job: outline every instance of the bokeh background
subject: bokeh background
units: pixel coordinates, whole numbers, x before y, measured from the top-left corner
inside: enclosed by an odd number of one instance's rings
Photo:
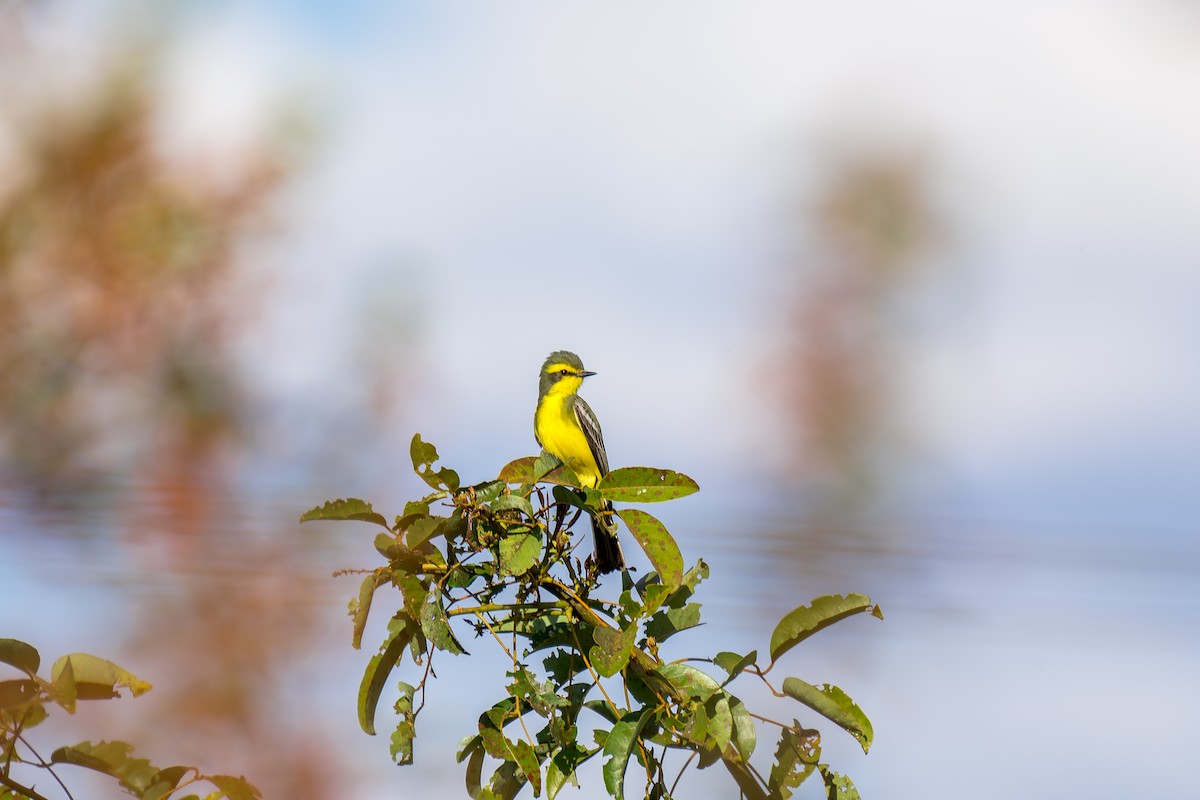
[[[0,14],[0,634],[33,642],[48,661],[70,650],[107,656],[157,685],[145,698],[93,705],[46,723],[50,742],[125,736],[156,761],[245,774],[274,798],[465,797],[453,748],[502,685],[481,680],[489,656],[443,660],[418,725],[416,766],[390,766],[386,738],[362,735],[353,716],[357,682],[373,645],[353,652],[344,607],[358,585],[331,572],[375,563],[368,530],[352,524],[295,525],[300,513],[332,496],[363,496],[389,514],[422,488],[408,468],[407,440],[419,430],[467,480],[484,480],[510,459],[531,453],[536,370],[549,350],[572,348],[598,373],[584,393],[603,421],[613,464],[671,466],[697,478],[702,493],[658,510],[686,555],[712,564],[703,628],[678,638],[679,654],[762,648],[780,615],[821,592],[861,591],[881,603],[887,621],[849,620],[789,654],[789,673],[839,684],[872,716],[877,736],[871,755],[826,724],[826,757],[870,798],[1126,796],[1197,791],[1190,724],[1200,713],[1200,233],[1200,6],[1187,0],[960,3],[442,3],[3,0]],[[679,796],[733,797],[727,776],[692,772]],[[118,796],[102,782],[88,796]]]

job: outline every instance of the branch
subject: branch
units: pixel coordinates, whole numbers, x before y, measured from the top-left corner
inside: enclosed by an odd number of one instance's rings
[[[557,608],[566,610],[572,607],[567,602],[534,602],[532,603],[487,603],[472,607],[463,607],[447,610],[447,616],[470,614],[477,614],[505,611],[541,610]]]
[[[0,774],[0,783],[18,793],[18,794],[31,800],[50,800],[33,789],[22,785],[12,780],[4,774]]]

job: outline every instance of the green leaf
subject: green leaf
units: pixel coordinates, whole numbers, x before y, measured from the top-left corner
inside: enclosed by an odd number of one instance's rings
[[[5,663],[23,671],[31,677],[35,676],[40,666],[40,654],[34,647],[22,641],[9,638],[0,638],[0,663]]]
[[[542,782],[539,762],[531,745],[525,741],[508,739],[503,732],[503,725],[508,712],[508,703],[503,702],[485,712],[479,719],[479,732],[484,748],[490,756],[515,763],[526,780],[533,786],[535,796],[540,795]]]
[[[720,758],[722,764],[737,783],[741,796],[747,800],[778,800],[769,796],[764,792],[756,772],[752,772],[748,765],[737,759],[731,759],[713,750],[702,751],[698,763],[698,768],[702,769]]]
[[[564,485],[555,485],[552,489],[552,495],[555,502],[567,505],[585,511],[589,511],[586,501],[586,496],[582,496],[578,490]]]
[[[488,787],[480,795],[481,800],[512,800],[520,792],[526,781],[524,774],[520,771],[516,762],[512,761],[505,761],[493,774]]]
[[[578,486],[578,479],[571,470],[562,465],[555,457],[543,452],[543,456],[527,456],[514,460],[501,469],[498,478],[507,484],[514,485],[531,486],[537,483],[546,483],[573,486]]]
[[[626,525],[651,562],[661,579],[662,583],[672,590],[680,586],[683,579],[683,559],[677,545],[662,523],[652,516],[638,509],[623,509],[616,512]]]
[[[435,470],[431,466],[440,459],[434,444],[422,441],[419,433],[414,435],[410,445],[410,454],[414,471],[428,485],[434,489],[443,489],[449,492],[454,492],[459,489],[460,481],[458,474],[454,470],[447,468]]]
[[[525,666],[518,666],[514,671],[507,674],[515,680],[508,686],[511,697],[520,698],[523,703],[531,708],[540,716],[549,718],[553,708],[559,708],[569,705],[569,700],[565,697],[559,695],[555,690],[555,685],[549,681],[538,682],[533,674]]]
[[[871,606],[870,599],[860,594],[852,593],[844,597],[840,595],[828,595],[816,598],[809,605],[799,607],[790,612],[779,622],[771,636],[770,644],[771,662],[775,662],[785,653],[800,642],[817,632],[845,618],[868,610]]]
[[[114,764],[126,761],[132,752],[132,745],[118,741],[110,742],[102,741],[94,745],[89,740],[74,746],[64,746],[57,749],[51,754],[50,763],[71,764],[103,773],[119,779],[121,777],[114,770]]]
[[[121,741],[102,741],[95,744],[84,742],[74,746],[57,748],[51,756],[51,763],[66,763],[91,769],[116,778],[123,787],[140,794],[155,783],[160,771],[147,760],[133,757],[133,746]]]
[[[390,754],[397,765],[409,765],[413,763],[413,741],[415,734],[415,715],[413,709],[413,701],[416,688],[404,682],[399,682],[400,695],[394,707],[397,714],[400,718],[396,728],[391,737]]]
[[[772,797],[776,797],[780,800],[788,800],[792,794],[791,790],[800,786],[814,770],[820,757],[820,736],[817,731],[804,729],[795,721],[795,727],[783,729],[769,776],[768,787]]]
[[[319,520],[331,520],[340,521],[355,520],[372,522],[387,528],[387,523],[384,517],[373,510],[371,504],[356,498],[327,501],[324,505],[312,509],[301,516],[300,522]]]
[[[51,687],[51,695],[54,701],[70,713],[74,713],[76,708],[77,690],[72,663],[69,658],[53,680]]]
[[[732,743],[743,761],[748,762],[756,746],[756,731],[753,721],[748,710],[739,698],[722,691],[728,700],[732,718],[733,728]]]
[[[660,666],[654,671],[660,676],[674,689],[680,699],[693,699],[705,701],[719,691],[719,685],[715,679],[699,669],[686,663],[673,663]]]
[[[438,648],[456,655],[467,653],[454,635],[449,625],[449,621],[442,603],[442,594],[438,591],[429,591],[420,608],[420,626],[428,640]]]
[[[647,635],[652,637],[661,643],[678,632],[700,625],[700,603],[689,603],[681,608],[665,608],[656,613],[646,622],[645,629]]]
[[[653,715],[653,708],[645,708],[639,711],[629,713],[616,723],[608,734],[603,746],[606,759],[602,769],[604,782],[609,795],[618,800],[624,800],[624,778],[629,759],[643,728]]]
[[[459,764],[466,758],[465,779],[467,793],[470,798],[476,798],[480,795],[481,787],[482,769],[486,753],[483,747],[481,737],[477,735],[472,737],[468,737],[461,742],[457,758]]]
[[[537,533],[526,533],[514,532],[499,540],[497,568],[501,575],[518,576],[527,572],[533,567],[541,553],[542,545],[541,535]]]
[[[416,549],[422,544],[441,533],[447,520],[445,517],[435,516],[425,516],[417,519],[408,524],[405,531],[405,543],[411,549]]]
[[[402,594],[404,611],[414,620],[419,619],[422,606],[426,599],[428,592],[427,584],[418,576],[411,573],[404,572],[399,574],[393,573],[392,578],[393,582],[400,590]]]
[[[718,692],[708,699],[705,703],[706,712],[709,718],[708,731],[709,740],[720,754],[725,752],[733,736],[734,730],[734,723],[729,694],[722,692]]]
[[[74,683],[74,691],[77,699],[104,699],[117,696],[116,689],[123,686],[129,689],[134,696],[140,696],[151,689],[152,685],[110,661],[94,656],[82,653],[74,653],[60,657],[51,668],[51,681],[57,683],[61,677]],[[69,669],[70,678],[66,678],[63,672]]]
[[[410,453],[413,469],[419,473],[421,468],[429,466],[436,462],[439,458],[436,448],[432,443],[424,442],[420,434],[415,434],[410,442]]]
[[[159,770],[144,793],[142,797],[166,797],[192,769],[191,767],[177,765]]]
[[[358,698],[358,715],[361,728],[369,735],[375,735],[374,716],[379,697],[390,675],[401,658],[404,650],[417,629],[415,623],[408,617],[401,613],[393,617],[388,624],[389,636],[382,646],[378,654],[371,658],[365,671],[360,686]]]
[[[533,466],[537,460],[537,456],[526,456],[512,461],[505,465],[498,474],[498,479],[506,484],[532,485],[535,481]]]
[[[630,658],[637,632],[637,624],[630,624],[626,630],[616,630],[605,627],[595,627],[593,634],[595,645],[590,649],[589,657],[593,667],[600,676],[612,677],[624,669]]]
[[[211,775],[204,778],[217,787],[228,800],[262,800],[262,794],[243,777],[237,777],[226,775]],[[212,798],[211,794],[206,800]]]
[[[649,616],[659,609],[668,598],[672,590],[658,581],[657,573],[652,572],[648,574],[654,578],[654,582],[645,583],[639,582],[638,586],[642,601],[641,609],[637,615],[641,616]]]
[[[543,666],[548,677],[552,679],[557,687],[565,686],[573,676],[585,670],[586,666],[585,661],[571,650],[557,649],[543,659]]]
[[[873,740],[873,728],[868,718],[846,693],[836,686],[827,684],[817,687],[795,677],[785,678],[782,686],[783,692],[834,722],[856,738],[866,754]]]
[[[390,559],[396,558],[400,554],[402,545],[398,541],[397,537],[390,533],[378,533],[373,541],[374,548],[384,557]]]
[[[14,680],[0,681],[0,710],[15,708],[22,706],[38,698],[38,685],[34,679],[15,679]]]
[[[849,777],[830,770],[826,764],[818,764],[818,768],[826,785],[828,800],[860,800],[860,795]]]
[[[693,494],[699,490],[698,484],[690,477],[670,470],[646,467],[627,467],[613,470],[602,478],[597,488],[605,498],[611,501],[628,502],[661,502]]]
[[[542,777],[538,760],[533,747],[527,742],[523,740],[517,740],[512,743],[513,760],[519,767],[526,780],[532,785],[535,798],[541,795]]]
[[[713,662],[727,672],[729,676],[722,685],[728,684],[749,666],[755,663],[757,659],[757,649],[744,656],[732,652],[724,651],[719,653],[713,657]]]
[[[379,585],[387,582],[387,575],[382,572],[375,572],[366,576],[360,586],[359,596],[350,603],[350,613],[353,622],[352,639],[352,645],[355,650],[360,649],[362,636],[372,603],[374,594]]]
[[[495,479],[468,487],[473,493],[471,499],[474,504],[485,504],[494,501],[504,493],[507,488],[507,483],[501,479]]]
[[[490,507],[493,511],[516,510],[520,511],[527,517],[531,519],[534,517],[534,512],[531,504],[529,500],[523,496],[511,494],[503,494],[491,503]]]
[[[172,794],[180,782],[193,769],[185,766],[172,766],[157,771],[151,778],[148,784],[141,794],[142,798],[166,798]]]
[[[599,747],[589,750],[574,742],[557,751],[551,758],[547,768],[546,778],[547,798],[553,800],[568,782],[577,786],[575,775],[578,766],[600,751]]]
[[[533,467],[534,482],[539,482],[545,479],[548,474],[563,465],[562,460],[544,449],[534,462]]]

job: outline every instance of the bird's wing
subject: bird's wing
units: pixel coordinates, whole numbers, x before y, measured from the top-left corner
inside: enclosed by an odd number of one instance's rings
[[[576,396],[574,402],[574,410],[575,416],[583,431],[590,450],[602,477],[609,472],[606,452],[600,425],[594,413],[583,399]]]

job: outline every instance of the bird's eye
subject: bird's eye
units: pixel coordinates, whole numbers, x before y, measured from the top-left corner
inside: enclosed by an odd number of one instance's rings
[[[564,377],[568,376],[570,374],[569,370],[565,369],[560,370],[560,375]]]

